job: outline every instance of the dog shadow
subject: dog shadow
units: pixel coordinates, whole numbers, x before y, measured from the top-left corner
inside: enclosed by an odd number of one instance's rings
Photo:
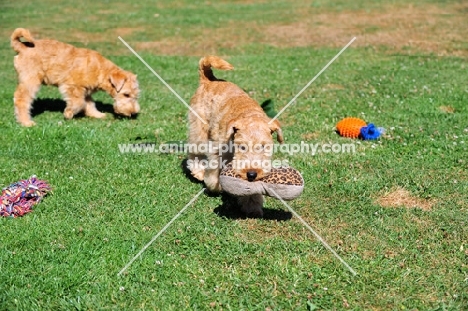
[[[32,108],[30,112],[31,116],[34,117],[49,111],[52,112],[63,112],[65,109],[66,105],[65,101],[64,101],[60,99],[44,98],[40,98],[42,99],[35,99],[32,105]]]
[[[66,103],[63,99],[49,98],[39,98],[34,100],[31,111],[31,116],[34,117],[38,115],[42,114],[46,112],[63,112],[66,107]],[[100,101],[96,101],[95,105],[98,111],[105,113],[109,113],[113,115],[113,117],[117,119],[122,118],[129,118],[125,117],[119,115],[115,113],[111,104],[106,104]],[[76,118],[80,118],[84,117],[84,113],[81,112],[73,117]],[[138,115],[133,116],[132,114],[132,119],[136,118]]]
[[[220,217],[234,220],[243,219],[249,219],[240,209],[237,203],[237,199],[233,196],[226,193],[214,194],[206,190],[205,194],[210,197],[221,197],[222,204],[215,208],[213,211],[216,215]],[[279,221],[286,221],[292,219],[292,213],[286,211],[264,207],[263,210],[264,213],[262,219],[266,220]],[[190,170],[187,168],[187,159],[184,159],[181,163],[181,168],[186,178],[193,183],[200,184],[204,183],[195,178],[190,174]]]
[[[240,209],[237,203],[237,199],[231,195],[223,193],[221,196],[222,204],[214,209],[214,213],[220,217],[230,219],[236,220],[241,219],[249,219]],[[263,217],[260,218],[264,220],[277,221],[289,221],[292,217],[292,213],[287,211],[263,207]]]

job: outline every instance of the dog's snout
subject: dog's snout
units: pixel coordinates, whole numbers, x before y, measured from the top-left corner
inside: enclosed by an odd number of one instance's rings
[[[248,173],[247,171],[247,178],[249,182],[250,180],[250,182],[255,180],[257,176],[257,172],[253,171],[249,171]]]

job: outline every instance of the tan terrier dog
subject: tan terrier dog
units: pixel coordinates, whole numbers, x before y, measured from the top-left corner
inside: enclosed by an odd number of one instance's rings
[[[139,88],[136,75],[120,68],[102,56],[98,52],[82,48],[77,48],[71,45],[53,40],[35,40],[27,29],[18,28],[11,34],[11,47],[18,53],[14,58],[14,64],[18,77],[18,85],[14,94],[15,115],[18,122],[24,126],[32,126],[36,124],[30,117],[30,108],[41,85],[57,85],[66,103],[64,117],[69,120],[75,115],[83,111],[86,116],[97,118],[104,118],[105,114],[97,110],[91,95],[100,90],[107,92],[115,100],[114,109],[115,113],[128,117],[139,112],[140,108],[138,102]]]
[[[232,161],[233,168],[239,177],[252,182],[261,178],[270,172],[273,143],[272,133],[276,132],[278,142],[283,143],[283,136],[278,120],[271,121],[258,103],[240,88],[233,83],[218,79],[214,76],[211,68],[226,70],[232,70],[233,66],[221,58],[214,56],[206,56],[199,61],[199,77],[200,85],[191,100],[189,118],[188,160],[186,165],[196,179],[204,182],[208,189],[213,192],[218,192],[222,190],[219,181],[220,170],[228,163]],[[263,195],[253,195],[238,198],[242,211],[250,217],[262,217]]]

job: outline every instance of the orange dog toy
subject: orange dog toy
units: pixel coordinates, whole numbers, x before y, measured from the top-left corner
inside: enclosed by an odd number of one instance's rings
[[[354,138],[358,138],[360,136],[361,132],[361,128],[367,125],[365,121],[361,119],[352,117],[348,117],[343,119],[337,123],[336,127],[339,134],[344,137]]]

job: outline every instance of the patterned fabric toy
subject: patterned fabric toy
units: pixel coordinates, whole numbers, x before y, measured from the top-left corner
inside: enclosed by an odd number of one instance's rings
[[[0,216],[7,217],[18,217],[23,215],[32,211],[33,206],[41,201],[41,199],[52,189],[46,181],[38,180],[35,175],[32,177],[26,180],[22,180],[14,183],[3,189],[0,198]]]
[[[304,181],[302,175],[296,170],[290,167],[272,168],[270,173],[262,179],[252,182],[247,181],[237,176],[230,163],[220,172],[220,181],[223,191],[236,196],[244,196],[260,194],[272,197],[278,199],[277,195],[282,199],[287,201],[292,200],[300,196],[304,188]]]
[[[371,123],[367,125],[365,121],[361,119],[352,117],[348,117],[343,119],[337,123],[336,128],[339,134],[344,137],[353,138],[360,138],[364,140],[371,140],[379,138],[382,133],[383,133],[384,129],[375,127],[375,125]]]

